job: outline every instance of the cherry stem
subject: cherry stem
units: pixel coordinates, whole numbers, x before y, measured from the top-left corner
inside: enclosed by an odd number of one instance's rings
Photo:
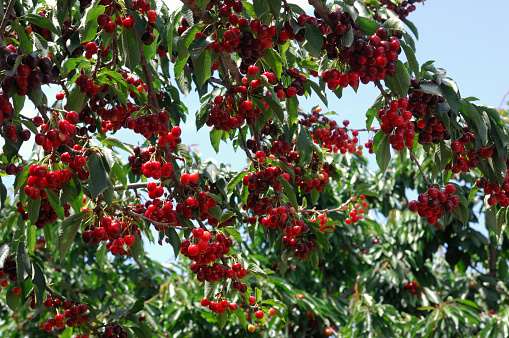
[[[432,187],[433,185],[429,182],[424,173],[421,165],[415,156],[412,149],[410,148],[409,147],[410,156],[412,160],[412,161],[416,163],[425,182],[427,183],[428,187]]]

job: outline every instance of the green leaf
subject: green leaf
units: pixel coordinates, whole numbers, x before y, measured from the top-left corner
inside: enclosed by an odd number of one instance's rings
[[[73,328],[74,327],[67,327],[62,333],[60,336],[60,338],[72,338]],[[63,1],[66,2],[65,0]]]
[[[440,304],[441,302],[440,298],[438,296],[437,292],[429,289],[430,288],[424,287],[424,291],[428,299],[432,302],[436,304]]]
[[[6,259],[9,255],[11,246],[11,243],[3,243],[0,247],[0,266],[2,266],[3,268]]]
[[[90,156],[87,162],[88,167],[90,171],[90,175],[88,181],[88,183],[92,199],[94,199],[101,194],[104,190],[108,188],[109,184],[109,176],[104,165],[102,158],[99,154],[94,152]]]
[[[45,190],[49,200],[50,204],[59,218],[62,220],[65,218],[64,209],[60,204],[59,198],[52,190],[47,188]]]
[[[455,82],[448,78],[444,78],[441,85],[440,86],[448,103],[450,107],[453,112],[457,113],[460,111],[461,105],[461,97],[456,83]]]
[[[415,56],[414,52],[409,46],[402,42],[401,46],[405,53],[406,57],[407,58],[410,70],[414,73],[416,78],[420,78],[420,69],[419,64]]]
[[[287,305],[281,301],[280,300],[272,299],[270,300],[265,300],[260,303],[260,305],[270,305],[277,306],[282,308],[287,309]]]
[[[269,97],[265,97],[264,99],[266,103],[267,103],[272,110],[275,115],[280,122],[283,123],[284,121],[284,112],[280,104],[278,103],[273,99]]]
[[[28,198],[28,214],[31,224],[35,224],[38,219],[39,215],[41,202],[41,198],[40,197],[36,200],[31,199],[33,198]]]
[[[418,31],[415,25],[410,21],[406,19],[403,20],[403,21],[412,32],[416,38],[417,39],[419,39]]]
[[[234,312],[244,328],[245,330],[247,326],[247,322],[246,317],[244,312],[241,308],[237,308]]]
[[[325,91],[321,89],[319,85],[314,82],[310,80],[309,80],[305,82],[307,83],[305,84],[309,84],[309,85],[320,98],[325,105],[328,106],[328,102],[327,100]]]
[[[67,100],[67,110],[70,111],[75,111],[79,113],[80,113],[83,108],[88,100],[88,97],[86,93],[81,93],[79,89],[79,86],[75,86],[73,90],[71,91],[68,99]]]
[[[384,98],[382,94],[379,94],[376,98],[374,103],[373,104],[368,110],[366,114],[366,129],[370,130],[373,121],[376,116],[378,116],[378,112],[384,105]]]
[[[91,211],[85,210],[71,216],[62,221],[57,231],[57,249],[59,253],[60,262],[65,258],[70,247],[74,241],[74,239],[83,220]]]
[[[15,295],[12,288],[10,288],[7,290],[6,297],[6,302],[9,308],[14,312],[15,312],[18,306],[21,298],[20,295]]]
[[[132,315],[137,313],[144,309],[144,305],[145,297],[141,296],[141,297],[137,299],[135,303],[128,309],[128,314]]]
[[[231,193],[235,188],[242,180],[244,176],[245,176],[250,173],[249,172],[244,170],[239,172],[232,178],[228,184],[227,189],[228,193]]]
[[[269,10],[268,1],[264,0],[253,0],[253,8],[258,18],[260,18],[263,14],[268,12]]]
[[[104,145],[113,147],[114,146],[122,149],[130,153],[130,154],[134,154],[134,152],[131,145],[129,145],[112,136],[109,136],[101,140],[101,144],[102,142]]]
[[[217,130],[214,127],[210,133],[210,138],[211,144],[216,152],[217,154],[219,151],[219,144],[221,139],[223,135],[223,130]]]
[[[296,196],[294,191],[292,185],[281,176],[278,176],[278,181],[282,184],[284,193],[288,198],[288,199],[296,210],[298,210],[299,205],[298,204]]]
[[[358,21],[360,25],[359,29],[360,31],[368,36],[371,36],[375,34],[377,30],[380,26],[378,23],[370,19],[362,17],[358,17],[357,20]]]
[[[61,33],[53,24],[48,18],[37,14],[27,14],[22,18],[27,21],[43,28],[49,29],[50,31],[58,36],[62,35],[61,34]]]
[[[388,136],[382,133],[384,132],[379,132],[375,137],[381,134],[382,138],[377,148],[376,149],[376,159],[381,171],[385,172],[387,168],[391,158],[390,147],[389,136]]]
[[[317,26],[316,26],[311,23],[307,22],[305,25],[305,35],[307,42],[305,45],[305,47],[313,57],[319,57],[320,53],[323,43],[323,37],[320,31]]]
[[[389,31],[394,31],[405,32],[403,28],[403,24],[401,20],[397,17],[392,17],[388,19],[382,24],[382,27],[386,28]]]
[[[204,298],[210,299],[210,298],[213,294],[215,287],[216,282],[207,282],[206,280],[204,288]]]
[[[266,272],[261,269],[257,264],[253,263],[249,263],[248,269],[247,270],[252,272],[255,274],[263,277],[267,277],[268,276]]]
[[[188,48],[189,53],[193,61],[197,61],[197,59],[199,56],[205,49],[207,47],[212,43],[213,43],[215,39],[212,35],[210,36],[206,36],[200,37],[192,41]],[[195,63],[195,67],[197,66]]]
[[[399,59],[397,62],[396,74],[394,78],[386,77],[384,81],[388,87],[399,96],[404,97],[408,94],[408,90],[410,86],[410,77],[407,69],[403,63]]]
[[[168,228],[165,233],[166,233],[166,235],[169,239],[171,247],[172,246],[174,253],[175,258],[177,257],[180,252],[181,242],[179,237],[178,234],[174,228]]]
[[[496,205],[494,205],[486,208],[485,213],[485,221],[486,227],[493,230],[498,237],[501,233],[498,231],[497,220],[497,210]]]
[[[297,137],[296,144],[297,148],[302,152],[300,162],[306,167],[311,161],[313,157],[314,148],[313,146],[314,142],[308,128],[302,125],[299,125],[299,129]]]
[[[282,67],[281,56],[275,51],[271,48],[269,48],[264,51],[262,59],[262,62],[267,63],[268,67],[267,71],[272,70],[278,79],[281,78],[282,72]]]
[[[239,243],[243,241],[242,240],[240,233],[235,227],[229,226],[228,227],[224,227],[224,228],[232,237],[236,239]],[[222,223],[221,221],[220,223]]]
[[[122,28],[121,40],[122,46],[122,53],[124,61],[125,66],[130,69],[135,69],[139,65],[141,61],[141,57],[136,37],[135,36],[133,30],[129,30]]]
[[[46,278],[43,272],[38,264],[34,261],[32,261],[32,277],[31,282],[33,286],[34,284],[35,290],[35,299],[36,305],[37,305],[41,304],[44,298],[44,296],[46,285]]]
[[[276,20],[278,19],[280,14],[282,3],[280,0],[269,0],[267,1],[270,9],[270,11],[274,16]]]
[[[27,245],[29,254],[33,255],[34,253],[36,241],[36,236],[35,225],[31,224],[27,227],[27,235],[26,241],[27,239]]]
[[[196,76],[197,82],[198,87],[202,87],[205,83],[211,76],[211,63],[210,50],[203,50],[197,58],[195,64],[194,71]]]
[[[218,313],[217,315],[217,319],[220,329],[222,330],[226,324],[228,317],[227,311],[223,313]]]
[[[140,262],[140,258],[142,257],[143,253],[143,244],[141,239],[138,235],[137,233],[134,234],[135,238],[135,241],[131,249],[132,254],[135,261]]]
[[[103,5],[98,5],[98,1],[94,1],[95,3],[87,8],[84,14],[85,20],[83,21],[78,29],[81,43],[88,42],[92,40],[96,36],[98,26],[97,17],[105,12],[105,8]],[[123,55],[126,57],[128,55]]]
[[[17,275],[19,280],[23,281],[27,275],[28,276],[32,272],[31,267],[31,265],[27,248],[24,242],[19,242],[17,247],[16,264]]]

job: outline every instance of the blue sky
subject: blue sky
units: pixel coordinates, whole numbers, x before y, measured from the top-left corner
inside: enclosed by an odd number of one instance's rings
[[[462,96],[476,96],[482,104],[497,106],[509,87],[509,68],[506,63],[509,50],[506,38],[508,29],[505,23],[509,7],[509,1],[497,0],[482,3],[471,0],[460,1],[448,0],[428,0],[424,5],[416,4],[417,10],[407,17],[416,25],[419,31],[419,38],[416,42],[417,51],[416,56],[420,64],[430,60],[435,60],[435,65],[446,70],[448,76],[457,82]],[[219,162],[231,163],[234,169],[241,170],[246,163],[244,153],[236,153],[223,142],[220,147],[220,153],[216,154],[210,145],[208,132],[209,128],[205,126],[197,134],[194,122],[194,114],[200,105],[197,95],[193,93],[183,99],[190,112],[188,123],[183,128],[182,141],[188,145],[194,144],[201,153],[203,159],[214,158]],[[365,114],[379,92],[373,85],[361,85],[357,94],[350,88],[344,91],[343,97],[340,101],[329,91],[329,109],[338,112],[337,120],[341,121],[346,118],[350,119],[352,129],[365,127]],[[172,250],[168,244],[162,246],[146,243],[146,251],[157,260],[166,261],[173,257]],[[300,103],[304,110],[309,112],[311,107],[320,102],[315,95],[308,100],[300,99]],[[306,1],[288,1],[298,4],[311,15],[312,10]],[[27,143],[19,152],[25,156],[31,153],[31,145]],[[34,117],[34,109],[27,104],[23,114]],[[132,135],[126,131],[119,135],[118,138],[133,140]],[[169,6],[175,8],[181,2],[174,0],[165,0]],[[361,144],[367,141],[368,133],[361,133],[360,138]],[[374,156],[369,156],[373,168],[377,168]],[[55,91],[49,90],[48,95],[51,101],[54,97]]]

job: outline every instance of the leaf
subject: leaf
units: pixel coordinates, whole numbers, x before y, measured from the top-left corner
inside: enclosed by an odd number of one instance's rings
[[[104,190],[108,188],[109,184],[109,176],[104,165],[102,158],[99,154],[94,152],[90,156],[87,162],[88,167],[90,171],[90,175],[88,181],[88,183],[92,199],[94,199],[101,194]]]
[[[379,134],[382,138],[379,143],[376,149],[376,159],[380,169],[383,172],[385,172],[390,162],[391,157],[389,137],[382,132],[378,132],[375,136],[375,140]]]
[[[199,56],[205,49],[207,47],[215,41],[215,40],[214,36],[210,35],[211,36],[206,36],[200,37],[192,41],[188,48],[189,53],[193,61],[197,61],[197,59]],[[197,66],[195,63],[195,67]]]
[[[74,327],[67,327],[62,333],[60,336],[60,338],[72,338],[73,328]],[[63,1],[66,2],[65,0]]]
[[[459,90],[456,83],[450,79],[448,78],[444,78],[441,85],[440,86],[449,105],[451,109],[454,113],[458,113],[461,107],[461,99],[460,95]]]
[[[165,233],[167,234],[165,235],[169,238],[170,244],[172,247],[174,251],[174,255],[176,259],[177,257],[180,252],[181,242],[179,237],[175,229],[173,228],[168,228]]]
[[[297,148],[301,150],[301,158],[300,162],[305,166],[306,166],[312,161],[313,155],[314,150],[313,145],[314,142],[308,128],[302,125],[299,125],[299,129],[297,137],[296,144]]]
[[[143,244],[141,239],[136,232],[135,234],[134,232],[135,240],[135,241],[132,247],[131,248],[131,252],[136,262],[140,262],[140,258],[142,257],[143,253]]]
[[[105,12],[105,8],[103,5],[99,5],[97,0],[93,2],[95,3],[91,6],[89,6],[84,14],[85,20],[83,21],[78,29],[81,43],[88,42],[92,40],[96,36],[98,26],[97,17]]]
[[[272,110],[275,115],[280,122],[283,123],[284,121],[284,112],[280,104],[279,104],[273,99],[269,97],[264,97],[265,102],[267,103]]]
[[[3,268],[6,259],[9,255],[11,246],[11,243],[3,243],[0,247],[0,266],[2,266]]]
[[[62,220],[65,218],[64,209],[60,204],[59,198],[58,197],[52,190],[47,188],[48,189],[45,189],[49,201],[51,205],[58,217]]]
[[[57,231],[57,249],[59,254],[60,262],[64,259],[73,242],[79,228],[83,220],[91,211],[85,210],[71,216],[62,221]]]
[[[282,72],[282,67],[281,56],[275,51],[271,48],[269,48],[265,50],[263,54],[262,61],[266,63],[269,67],[268,67],[267,71],[272,70],[276,76],[276,78],[281,78]]]
[[[239,243],[242,242],[242,239],[240,234],[238,230],[234,227],[229,226],[224,228],[230,235],[236,239]],[[221,221],[220,223],[222,223]]]
[[[326,96],[325,91],[321,89],[319,85],[312,81],[308,80],[307,82],[306,80],[306,84],[309,84],[310,86],[320,98],[325,105],[328,106],[328,102]]]
[[[351,46],[354,42],[354,30],[355,29],[351,28],[344,34],[342,39],[342,43],[341,45],[343,49],[345,49]]]
[[[9,308],[14,312],[15,312],[18,306],[21,298],[20,295],[15,295],[12,288],[10,288],[7,290],[6,297],[6,302]]]
[[[288,198],[288,199],[296,210],[297,210],[299,205],[298,204],[296,196],[294,191],[292,185],[281,176],[278,176],[278,181],[282,184],[284,193]]]
[[[101,144],[102,142],[104,145],[113,147],[114,146],[122,149],[132,154],[134,154],[134,152],[132,148],[133,147],[129,145],[112,136],[109,136],[101,140]]]
[[[280,307],[286,309],[288,308],[286,304],[279,300],[273,299],[271,300],[265,300],[260,303],[260,305],[271,305]]]
[[[362,17],[358,17],[357,20],[358,21],[360,25],[359,30],[363,33],[368,36],[371,36],[375,34],[377,30],[380,26],[378,23],[370,19]]]
[[[43,272],[38,264],[34,261],[32,261],[32,278],[31,282],[33,286],[34,284],[35,290],[35,299],[36,305],[37,305],[41,304],[44,298],[44,296],[46,285],[46,278]]]
[[[400,96],[404,97],[408,94],[408,90],[410,86],[410,77],[406,68],[404,64],[399,60],[397,62],[396,74],[394,78],[386,77],[384,80],[387,86],[394,92]]]
[[[211,65],[210,50],[204,50],[197,58],[195,64],[194,71],[196,76],[197,82],[197,87],[202,87],[205,83],[211,76]]]
[[[136,38],[133,31],[122,28],[121,40],[122,44],[122,54],[124,59],[124,63],[127,68],[131,69],[135,69],[139,65],[141,61],[141,57]]]
[[[213,294],[215,287],[216,282],[209,282],[205,281],[204,292],[204,298],[210,299],[210,298]]]
[[[18,244],[16,258],[16,265],[17,275],[19,280],[24,280],[26,276],[27,276],[32,273],[31,266],[29,256],[27,249],[27,248],[24,242],[19,242]]]
[[[403,28],[403,24],[401,20],[397,17],[392,17],[388,19],[382,24],[382,27],[386,28],[389,31],[394,31],[405,32]]]
[[[231,193],[235,188],[242,180],[244,176],[245,176],[250,173],[247,171],[240,171],[232,178],[228,184],[227,189],[228,193]]]
[[[26,14],[23,18],[23,19],[40,27],[48,29],[53,33],[59,36],[61,35],[61,33],[53,24],[48,18],[37,14]]]
[[[249,263],[248,269],[247,270],[252,272],[257,275],[264,277],[268,277],[267,273],[262,270],[257,264],[253,263]]]
[[[217,130],[214,127],[210,133],[210,138],[211,144],[214,149],[216,152],[217,154],[219,151],[219,144],[223,134],[223,130]]]
[[[267,1],[268,0],[253,0],[253,6],[254,12],[255,12],[257,17],[259,18],[265,13],[269,11],[269,7]]]
[[[315,57],[319,57],[322,48],[323,42],[323,36],[317,26],[316,26],[309,22],[306,22],[305,27],[305,35],[307,42],[305,45],[305,47],[311,55]]]
[[[245,330],[247,325],[246,317],[244,312],[241,308],[237,308],[234,312],[244,328]]]
[[[26,237],[28,250],[29,254],[33,255],[34,253],[36,241],[36,236],[35,225],[31,224],[27,227],[27,233]]]
[[[406,19],[403,20],[403,21],[412,32],[416,38],[417,39],[419,39],[418,31],[415,25],[410,21]]]
[[[227,311],[222,313],[218,313],[217,315],[217,319],[219,326],[220,329],[222,330],[226,324],[228,317]]]
[[[270,11],[274,16],[276,20],[278,19],[280,14],[282,3],[280,0],[269,0],[267,1],[270,9]]]
[[[490,206],[485,209],[485,224],[488,228],[493,230],[498,237],[501,233],[498,231],[497,220],[497,210],[496,205],[492,205],[494,206]]]
[[[35,224],[39,217],[40,208],[41,202],[41,197],[40,197],[36,200],[31,199],[33,198],[28,198],[28,214],[31,224]]]
[[[75,86],[73,90],[71,91],[68,99],[67,100],[67,110],[70,111],[75,111],[79,113],[80,113],[88,100],[88,97],[86,93],[81,93],[79,89],[79,86]]]
[[[141,297],[137,299],[135,303],[128,309],[128,314],[132,315],[137,313],[144,309],[144,304],[145,298],[146,297],[142,296]]]
[[[384,105],[384,98],[382,94],[379,94],[376,98],[374,103],[373,104],[368,110],[366,114],[366,129],[370,130],[373,121],[376,115],[377,116],[378,116],[378,112]]]
[[[440,298],[438,296],[437,292],[429,289],[430,288],[424,287],[424,291],[428,299],[432,302],[436,304],[440,304],[441,302]]]
[[[409,46],[402,42],[401,46],[405,53],[409,66],[410,69],[414,74],[416,78],[420,78],[420,69],[419,64],[415,56],[414,52]]]

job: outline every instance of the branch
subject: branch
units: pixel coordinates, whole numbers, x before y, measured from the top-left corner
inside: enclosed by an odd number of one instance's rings
[[[193,14],[193,18],[195,19],[195,23],[199,21],[203,18],[204,19],[204,23],[211,23],[211,18],[207,13],[206,11],[201,11],[201,9],[197,6],[195,2],[191,0],[181,0],[182,3],[191,10]]]
[[[488,248],[489,248],[489,275],[492,277],[496,278],[497,272],[497,264],[496,266],[497,260],[497,251],[496,246],[492,243],[495,242],[491,240],[492,238],[490,240]]]
[[[432,187],[433,185],[429,182],[424,173],[421,165],[415,156],[412,149],[409,148],[410,156],[412,160],[412,161],[416,163],[425,182],[427,183],[428,187]]]
[[[120,191],[124,190],[137,189],[146,188],[147,184],[147,182],[144,182],[140,183],[136,183],[130,184],[125,187],[122,185],[120,185],[114,186],[114,191]]]
[[[6,56],[11,53],[9,49],[5,46],[4,42],[5,30],[7,26],[7,24],[11,16],[16,0],[11,0],[8,5],[4,13],[0,26],[0,54],[1,62],[4,62],[5,56]]]
[[[304,209],[298,210],[303,214],[309,214],[313,213],[324,214],[331,214],[329,213],[344,211],[345,207],[347,207],[347,205],[355,200],[355,196],[352,196],[345,202],[338,207],[333,209],[329,209],[317,210],[316,208],[310,209]]]
[[[378,79],[374,82],[376,86],[380,91],[382,95],[385,99],[387,105],[389,105],[391,101],[391,97],[385,90],[381,84],[380,80]]]
[[[185,227],[177,226],[171,223],[164,223],[155,221],[141,214],[136,213],[128,209],[123,208],[115,204],[112,204],[112,208],[116,209],[125,213],[132,217],[142,219],[156,226],[163,227],[167,227],[176,229],[181,230],[192,230],[195,228],[193,227]]]
[[[223,51],[221,55],[221,58],[225,63],[230,73],[237,83],[237,84],[241,84],[242,82],[242,76],[240,73],[236,64],[232,59],[230,55],[230,54],[225,51]],[[227,73],[225,73],[225,77],[229,77]]]
[[[239,129],[239,133],[241,137],[243,144],[243,148],[246,154],[250,160],[252,164],[258,163],[257,161],[256,163],[251,155],[250,151],[248,150],[247,145],[244,134],[241,127]]]

